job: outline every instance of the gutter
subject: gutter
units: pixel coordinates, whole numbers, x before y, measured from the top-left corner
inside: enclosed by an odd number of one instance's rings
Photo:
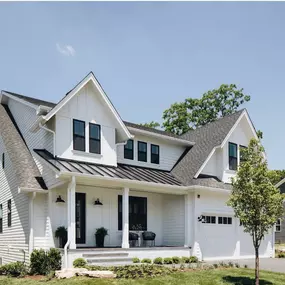
[[[30,188],[22,187],[18,187],[18,193],[38,193],[47,194],[48,192],[48,190],[44,190],[39,188]]]

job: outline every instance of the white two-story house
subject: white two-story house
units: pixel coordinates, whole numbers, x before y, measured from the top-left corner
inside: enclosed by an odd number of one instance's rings
[[[0,262],[5,263],[28,258],[33,249],[59,247],[54,233],[61,225],[68,229],[68,239],[64,247],[64,266],[70,266],[76,257],[86,257],[89,262],[98,263],[110,260],[125,261],[134,257],[163,257],[196,255],[201,260],[254,257],[251,237],[243,232],[243,228],[235,217],[232,209],[226,205],[231,189],[231,179],[235,174],[241,160],[240,149],[247,146],[251,138],[256,137],[256,133],[246,110],[242,110],[185,134],[181,136],[123,121],[94,75],[90,73],[56,104],[5,91],[1,91],[0,120],[0,154],[1,158],[0,181]],[[155,243],[151,247],[142,242],[130,246],[129,231],[136,231],[142,240],[141,233],[147,230],[156,234]],[[271,257],[274,251],[274,233],[270,231],[261,244],[260,256]],[[95,248],[95,230],[104,226],[108,231],[103,249]]]

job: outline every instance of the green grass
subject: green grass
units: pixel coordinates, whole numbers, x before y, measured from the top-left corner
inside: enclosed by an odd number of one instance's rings
[[[72,279],[58,280],[55,279],[47,282],[39,281],[28,279],[0,277],[0,285],[39,285],[43,284],[54,285],[97,285],[128,285],[137,284],[142,285],[146,284],[155,285],[196,285],[223,285],[227,284],[238,285],[249,285],[254,284],[254,271],[250,269],[216,269],[212,270],[192,271],[175,273],[164,277],[132,280],[122,279],[101,279],[81,278],[77,277]],[[260,275],[260,285],[281,285],[285,284],[285,274],[262,271]]]

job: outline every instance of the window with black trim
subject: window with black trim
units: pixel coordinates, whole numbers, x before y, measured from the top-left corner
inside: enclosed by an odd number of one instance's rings
[[[151,163],[158,164],[159,164],[159,146],[157,145],[151,144]]]
[[[130,139],[131,140],[128,140],[126,144],[124,146],[124,158],[127,159],[133,160],[134,158],[134,141]]]
[[[202,223],[211,224],[216,224],[216,216],[202,216]]]
[[[148,162],[147,161],[147,143],[139,141],[138,142],[138,161]]]
[[[12,207],[11,200],[12,199],[8,200],[7,205],[7,226],[10,227],[11,227],[12,223]]]
[[[129,229],[132,230],[139,230],[146,231],[147,229],[147,198],[145,197],[139,197],[129,196]],[[118,195],[118,230],[122,230],[122,195]]]
[[[85,123],[86,122],[74,119],[73,120],[73,148],[74,150],[85,151]]]
[[[89,152],[92,153],[101,154],[101,126],[97,124],[89,123]]]
[[[3,207],[1,203],[0,206],[0,233],[3,233]]]
[[[2,153],[2,167],[4,170],[5,164],[5,153]]]
[[[279,218],[276,223],[275,230],[275,232],[281,232],[281,219]]]
[[[218,224],[224,224],[231,225],[232,223],[232,217],[218,217]]]
[[[229,142],[229,169],[232,170],[237,170],[237,144]]]
[[[246,160],[244,155],[243,154],[243,150],[246,150],[248,148],[246,147],[247,146],[239,145],[240,163],[245,161]]]

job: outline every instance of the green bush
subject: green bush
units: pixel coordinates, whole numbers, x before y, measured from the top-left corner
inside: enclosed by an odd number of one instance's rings
[[[195,256],[190,256],[190,260],[189,258],[190,263],[198,263],[198,258]]]
[[[231,260],[228,264],[228,267],[231,267],[229,268],[234,267],[233,261],[232,263]]]
[[[186,263],[186,264],[190,263],[190,258],[188,257],[182,257],[181,259],[182,263]]]
[[[160,257],[158,257],[154,259],[153,262],[155,264],[163,265],[161,264],[163,264],[163,259]]]
[[[172,259],[174,264],[179,264],[181,262],[181,258],[180,258],[176,256],[172,257]]]
[[[13,277],[22,277],[26,275],[28,271],[27,268],[23,262],[22,262],[16,261],[18,262],[12,262],[1,266],[0,269],[0,273],[1,275],[5,275]]]
[[[141,263],[146,263],[151,264],[152,263],[151,259],[147,258],[145,258],[141,260]]]
[[[84,268],[87,264],[86,260],[83,258],[78,258],[74,260],[73,263],[73,267],[76,268]]]
[[[276,252],[276,257],[279,258],[285,258],[285,252],[284,251],[276,250],[275,254]]]
[[[50,273],[51,271],[60,270],[61,268],[61,254],[59,250],[57,249],[53,249],[53,248],[46,252],[42,249],[33,251],[30,258],[30,273],[33,275],[46,275]]]
[[[163,263],[166,264],[173,264],[173,259],[171,258],[164,258]]]
[[[135,257],[132,259],[133,263],[140,263],[140,259],[136,257]]]

